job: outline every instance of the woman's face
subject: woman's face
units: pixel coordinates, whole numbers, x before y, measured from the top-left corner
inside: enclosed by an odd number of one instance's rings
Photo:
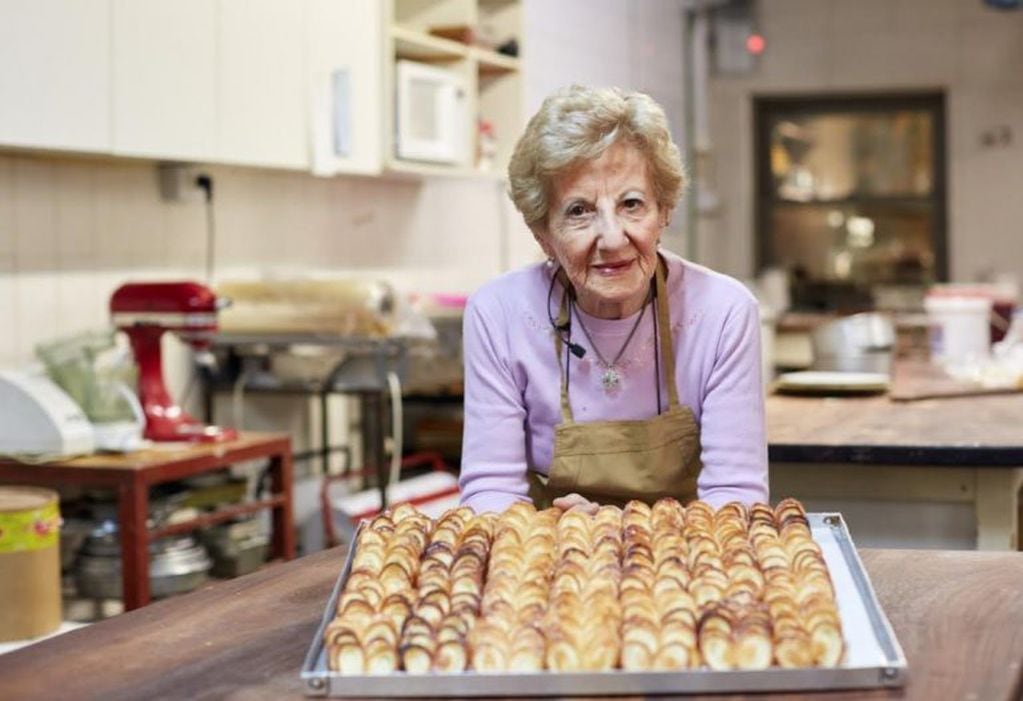
[[[564,269],[575,289],[579,304],[589,314],[603,318],[621,318],[639,310],[646,298],[657,261],[656,249],[660,234],[666,223],[666,214],[659,211],[645,158],[639,150],[628,144],[616,143],[599,157],[555,177],[546,231],[538,233],[537,238],[544,251]]]

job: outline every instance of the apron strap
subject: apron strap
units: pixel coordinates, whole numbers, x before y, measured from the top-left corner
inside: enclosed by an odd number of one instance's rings
[[[676,409],[680,407],[677,390],[675,375],[675,360],[666,288],[665,276],[666,264],[659,254],[658,257],[658,264],[655,272],[657,325],[660,338],[661,355],[664,360],[665,377],[669,398],[669,409]]]

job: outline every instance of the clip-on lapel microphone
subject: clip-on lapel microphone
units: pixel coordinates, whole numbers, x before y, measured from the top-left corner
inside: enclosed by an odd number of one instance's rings
[[[557,320],[552,317],[550,304],[555,282],[565,274],[561,269],[552,278],[548,295],[547,308],[549,320],[555,331],[561,338],[571,353],[577,358],[581,359],[586,353],[586,349],[580,345],[572,342],[569,334],[571,322],[570,318],[571,312],[571,301],[567,304],[562,304]],[[571,287],[566,278],[561,280],[565,295],[571,295]]]

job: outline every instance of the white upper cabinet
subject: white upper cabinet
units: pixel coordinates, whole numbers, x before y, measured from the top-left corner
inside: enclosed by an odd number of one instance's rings
[[[310,171],[318,175],[402,173],[474,175],[501,175],[521,126],[521,59],[496,51],[512,38],[522,43],[520,0],[0,0],[0,146],[87,152],[152,159],[231,164]],[[403,79],[429,73],[432,80]]]
[[[307,84],[304,59],[306,1],[282,0],[220,0],[218,30],[219,59],[218,76],[217,161],[238,164],[307,169],[310,163],[307,133]]]
[[[111,147],[110,80],[110,0],[0,0],[0,145],[95,152],[109,152]]]
[[[113,0],[113,148],[114,154],[195,161],[215,160],[216,154],[217,114],[216,50],[217,4],[208,0]]]
[[[312,171],[322,175],[344,172],[375,174],[381,172],[383,143],[381,107],[384,103],[382,43],[384,12],[382,0],[307,0],[307,62],[309,125]]]

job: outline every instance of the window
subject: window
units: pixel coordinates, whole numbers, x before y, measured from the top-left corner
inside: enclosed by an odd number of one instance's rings
[[[756,221],[758,268],[781,267],[789,273],[795,308],[848,311],[871,307],[880,290],[898,288],[921,291],[928,285],[947,278],[945,203],[944,97],[940,94],[892,96],[838,96],[764,97],[755,99]]]

